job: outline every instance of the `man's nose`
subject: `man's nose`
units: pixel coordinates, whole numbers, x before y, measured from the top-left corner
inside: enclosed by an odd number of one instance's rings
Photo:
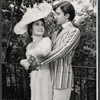
[[[54,18],[57,19],[57,16],[55,14]]]
[[[53,15],[55,19],[57,19],[57,15],[55,14]]]
[[[57,17],[55,12],[53,10],[53,16],[56,20]]]
[[[55,21],[57,21],[57,16],[56,15],[57,14],[53,15]]]

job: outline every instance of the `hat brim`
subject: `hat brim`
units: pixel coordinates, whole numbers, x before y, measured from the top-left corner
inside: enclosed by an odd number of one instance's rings
[[[45,2],[41,4],[37,7],[33,8],[25,13],[24,16],[23,16],[21,21],[16,24],[14,28],[14,32],[17,34],[23,34],[27,32],[28,24],[29,24],[38,20],[44,18],[48,15],[49,15],[50,12],[52,12],[52,6],[49,4]]]

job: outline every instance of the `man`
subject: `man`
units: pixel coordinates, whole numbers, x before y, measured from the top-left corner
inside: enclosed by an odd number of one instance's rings
[[[57,24],[62,25],[63,29],[62,30],[59,34],[57,33],[55,33],[52,37],[52,42],[53,42],[52,46],[52,50],[48,56],[40,61],[38,64],[41,65],[43,65],[51,62],[51,75],[53,86],[53,92],[54,92],[53,96],[53,100],[70,100],[70,96],[73,85],[73,78],[72,63],[71,65],[73,55],[74,55],[75,50],[79,42],[80,38],[80,33],[79,29],[75,28],[72,24],[72,22],[75,16],[75,10],[72,4],[68,1],[64,1],[59,3],[54,6],[54,10],[56,15],[57,20]]]

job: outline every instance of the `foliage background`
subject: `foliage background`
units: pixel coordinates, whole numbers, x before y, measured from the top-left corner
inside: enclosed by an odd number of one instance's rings
[[[76,15],[74,23],[76,27],[77,26],[80,29],[81,33],[81,38],[79,46],[76,51],[75,55],[73,59],[73,65],[90,66],[96,66],[96,12],[95,10],[96,4],[93,5],[92,2],[93,4],[92,0],[68,0],[71,1],[74,6],[76,10]],[[32,6],[36,1],[32,2],[34,3],[29,3],[33,1],[31,0],[19,0],[21,1],[15,0],[7,0],[7,3],[6,0],[2,0],[2,60],[4,63],[6,57],[10,56],[9,58],[9,62],[17,63],[18,62],[24,57],[23,47],[25,47],[25,40],[23,43],[22,38],[24,36],[17,36],[13,31],[13,29],[16,23],[21,20],[22,16],[25,12],[27,9],[27,7]],[[51,32],[51,30],[55,27],[56,27],[52,14],[48,16],[46,20],[47,26],[46,30],[49,32],[53,33],[53,31]],[[8,47],[11,47],[9,44],[11,41],[12,43],[12,49],[7,51]],[[48,2],[50,2],[49,0]],[[9,53],[6,53],[7,52]]]

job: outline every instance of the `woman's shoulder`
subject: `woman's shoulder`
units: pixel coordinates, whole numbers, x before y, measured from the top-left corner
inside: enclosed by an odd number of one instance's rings
[[[43,37],[45,38],[41,38],[43,39],[37,44],[41,46],[43,45],[47,46],[45,45],[51,45],[51,41],[49,37]]]
[[[33,43],[32,41],[31,43],[29,43],[26,47],[26,49],[30,48]]]
[[[48,42],[46,41],[51,42],[51,39],[48,37],[44,37],[44,39],[43,37],[41,41],[45,41]]]

